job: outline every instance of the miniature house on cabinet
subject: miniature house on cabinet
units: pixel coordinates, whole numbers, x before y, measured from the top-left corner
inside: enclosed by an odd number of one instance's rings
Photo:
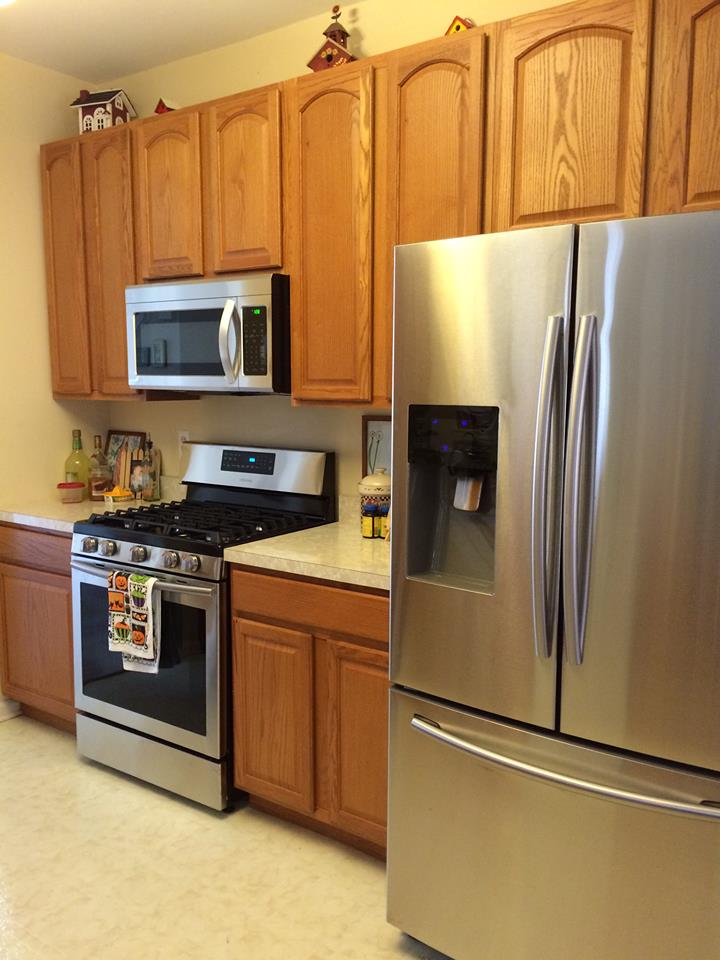
[[[120,89],[91,93],[86,90],[81,90],[79,97],[69,105],[78,108],[79,126],[80,133],[102,129],[124,123],[137,116],[135,111],[125,92]]]

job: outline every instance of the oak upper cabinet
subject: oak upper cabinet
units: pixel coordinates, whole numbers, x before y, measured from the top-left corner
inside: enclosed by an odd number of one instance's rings
[[[499,25],[496,68],[495,105],[489,130],[492,140],[492,177],[488,197],[488,225],[493,231],[544,224],[639,216],[642,212],[649,53],[649,0],[584,0],[513,19]]]
[[[645,212],[650,215],[720,208],[720,0],[655,0],[654,46],[646,204]]]
[[[296,400],[371,402],[372,391],[373,98],[373,68],[368,65],[348,65],[287,84],[288,118],[288,265],[290,269],[293,364],[293,395]]]
[[[53,392],[58,395],[89,396],[92,390],[90,343],[86,294],[85,247],[83,216],[83,190],[79,139],[74,139],[41,146],[41,153],[46,269],[52,384]]]
[[[234,743],[235,747],[234,774],[235,784],[248,792],[301,812],[312,813],[314,806],[313,781],[312,662],[312,637],[306,633],[235,618],[233,624]]]
[[[103,396],[138,395],[128,385],[128,374],[125,307],[125,286],[135,283],[135,266],[133,225],[131,132],[129,126],[123,125],[104,131],[96,136],[85,134],[80,141],[82,166],[88,313],[91,339],[93,393]],[[70,353],[76,348],[73,342],[64,346]]]
[[[202,193],[200,155],[200,110],[182,110],[134,123],[133,130],[135,169],[136,241],[139,280],[202,276],[204,268],[202,228]]]
[[[203,108],[204,144],[203,170],[207,201],[204,208],[207,258],[206,272],[219,273],[280,266],[282,262],[281,215],[280,90],[276,85],[216,101]]]

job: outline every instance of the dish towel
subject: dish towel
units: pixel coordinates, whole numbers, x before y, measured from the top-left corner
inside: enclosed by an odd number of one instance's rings
[[[154,590],[157,578],[141,574],[127,574],[115,570],[108,575],[108,604],[109,610],[108,633],[108,645],[111,652],[122,653],[123,669],[136,672],[158,673],[160,652],[160,612],[159,591]]]

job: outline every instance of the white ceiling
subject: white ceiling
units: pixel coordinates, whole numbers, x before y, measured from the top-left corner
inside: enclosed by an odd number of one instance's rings
[[[167,0],[17,0],[9,6],[0,8],[0,52],[92,82],[102,82],[251,37],[293,22],[326,12],[330,21],[331,0]]]

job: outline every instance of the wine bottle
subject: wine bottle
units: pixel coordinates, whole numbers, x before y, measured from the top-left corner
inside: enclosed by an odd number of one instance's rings
[[[104,493],[112,489],[112,476],[107,459],[102,448],[102,439],[101,435],[94,435],[94,450],[90,457],[89,484],[90,499],[96,501],[102,501]]]
[[[65,461],[65,482],[82,482],[85,486],[85,496],[87,492],[90,465],[89,461],[82,448],[81,430],[75,428],[72,432],[73,439],[72,444],[72,451]]]

